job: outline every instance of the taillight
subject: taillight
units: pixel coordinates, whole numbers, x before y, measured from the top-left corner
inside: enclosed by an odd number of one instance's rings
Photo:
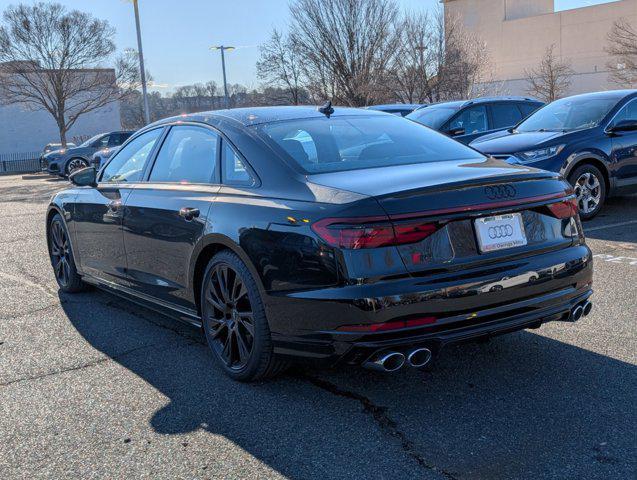
[[[341,218],[327,218],[314,223],[312,227],[313,231],[329,244],[333,246],[345,249],[356,249],[375,248],[415,243],[423,240],[437,231],[441,226],[436,223],[428,223],[421,221],[412,221],[393,223],[380,217],[349,219]]]
[[[578,211],[578,204],[576,198],[566,199],[566,200],[548,205],[547,206],[549,210],[553,216],[559,219],[566,219],[577,215]]]
[[[405,320],[398,320],[373,324],[359,325],[347,325],[336,328],[338,331],[358,333],[356,332],[368,332],[372,333],[376,332],[397,330],[400,329],[417,327],[436,323],[437,319],[436,317],[422,317],[418,318],[414,318]]]

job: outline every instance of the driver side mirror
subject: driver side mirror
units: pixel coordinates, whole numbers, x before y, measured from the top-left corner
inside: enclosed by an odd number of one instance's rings
[[[463,128],[455,128],[447,131],[447,133],[448,135],[453,137],[455,136],[464,135],[466,132],[467,131]]]
[[[81,169],[74,172],[69,176],[69,180],[76,186],[88,186],[93,187],[97,186],[96,177],[97,173],[95,167],[90,167]]]
[[[612,133],[619,132],[637,131],[637,120],[622,120],[608,129],[608,131]]]

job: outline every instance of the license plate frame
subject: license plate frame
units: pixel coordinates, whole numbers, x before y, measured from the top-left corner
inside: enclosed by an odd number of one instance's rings
[[[476,232],[476,236],[480,253],[489,253],[524,246],[528,244],[521,213],[510,213],[508,214],[496,215],[485,217],[480,217],[474,221],[474,227]]]

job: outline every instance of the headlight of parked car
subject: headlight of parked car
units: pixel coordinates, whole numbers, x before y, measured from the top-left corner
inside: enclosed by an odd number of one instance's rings
[[[558,145],[531,151],[523,152],[518,153],[517,156],[523,161],[527,162],[544,160],[555,156],[559,154],[563,149],[566,145]]]

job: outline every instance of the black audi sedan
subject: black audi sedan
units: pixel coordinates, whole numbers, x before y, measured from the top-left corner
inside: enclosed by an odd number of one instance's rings
[[[325,106],[234,109],[176,117],[152,124],[132,136],[97,173],[92,166],[70,176],[74,186],[53,196],[46,219],[49,253],[60,290],[72,293],[92,284],[203,328],[212,352],[226,373],[236,380],[256,380],[279,372],[291,360],[303,358],[329,364],[353,364],[383,371],[395,371],[406,365],[421,368],[447,344],[539,326],[546,321],[575,321],[591,310],[592,255],[585,243],[571,187],[556,174],[488,158],[450,138],[404,118],[373,111]]]

